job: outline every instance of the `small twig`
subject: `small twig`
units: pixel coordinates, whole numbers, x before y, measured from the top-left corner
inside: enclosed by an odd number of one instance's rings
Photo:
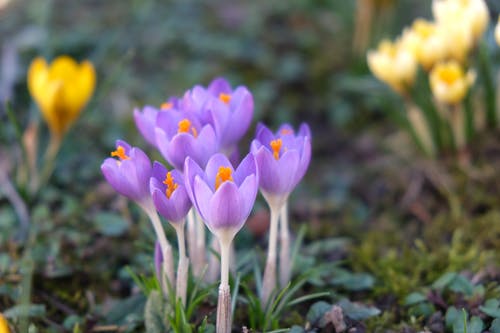
[[[118,332],[122,332],[126,330],[126,327],[124,326],[112,325],[102,325],[100,326],[96,326],[92,328],[92,332],[113,332],[111,331]]]

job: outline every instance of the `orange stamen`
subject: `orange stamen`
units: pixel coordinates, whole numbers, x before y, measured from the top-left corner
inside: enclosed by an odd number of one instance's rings
[[[197,137],[198,134],[196,128],[190,124],[192,123],[187,119],[182,119],[178,124],[178,133],[189,133],[189,130],[191,130],[193,136],[196,137]]]
[[[220,93],[219,95],[219,99],[226,104],[229,104],[230,101],[232,96],[229,94]]]
[[[280,131],[282,135],[286,135],[293,134],[293,130],[286,128],[284,128]]]
[[[117,157],[121,160],[125,160],[129,158],[130,157],[126,155],[125,150],[123,146],[118,146],[116,150],[110,153],[112,157]]]
[[[173,192],[178,188],[178,184],[176,183],[175,183],[170,171],[168,172],[167,172],[165,180],[164,179],[163,184],[167,185],[166,194],[167,198],[170,198]]]
[[[230,167],[226,167],[220,166],[216,176],[215,183],[215,190],[217,190],[223,182],[228,181],[234,181],[232,177],[232,171]]]
[[[162,103],[160,107],[161,110],[167,110],[172,108],[173,107],[173,103],[169,102],[164,102],[166,103]]]
[[[279,158],[279,153],[281,149],[282,145],[282,140],[280,139],[275,139],[277,140],[272,140],[270,143],[270,145],[273,151],[273,155],[276,160],[280,159]]]

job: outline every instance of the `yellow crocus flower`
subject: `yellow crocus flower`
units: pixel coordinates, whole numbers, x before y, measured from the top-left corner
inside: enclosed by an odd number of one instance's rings
[[[451,23],[457,23],[463,26],[471,33],[474,45],[478,41],[487,29],[489,22],[489,14],[487,6],[484,0],[433,0],[432,8],[434,16],[437,22],[446,24]]]
[[[367,59],[368,65],[373,74],[380,80],[386,83],[398,93],[405,93],[409,87],[413,84],[417,69],[417,63],[415,58],[411,52],[402,46],[401,41],[392,42],[384,39],[379,45],[378,49],[369,51],[367,55]]]
[[[424,69],[428,70],[436,63],[446,58],[448,52],[447,49],[447,37],[441,26],[433,22],[422,19],[417,19],[410,28],[405,29],[402,38],[402,44],[413,54]]]
[[[9,327],[7,321],[0,312],[0,333],[10,333]]]
[[[96,77],[95,71],[91,62],[85,61],[79,64],[69,56],[58,56],[49,66],[44,59],[39,57],[33,60],[28,71],[28,86],[30,93],[39,107],[43,116],[49,127],[53,135],[60,139],[67,131],[74,122],[92,95],[95,87]]]
[[[463,100],[469,88],[475,80],[475,74],[471,71],[465,73],[460,65],[457,61],[452,60],[450,61],[437,64],[432,70],[430,74],[430,84],[433,95],[439,102],[451,105],[455,105]]]

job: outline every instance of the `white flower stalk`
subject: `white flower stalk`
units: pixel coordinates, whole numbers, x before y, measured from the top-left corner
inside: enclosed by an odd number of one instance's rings
[[[185,225],[185,221],[177,224],[172,224],[172,225],[176,231],[178,242],[179,259],[178,264],[177,270],[176,285],[176,297],[181,299],[182,305],[185,306],[186,304],[187,290],[188,277],[189,259],[186,255],[185,242],[185,230],[184,232]]]
[[[164,230],[160,219],[158,215],[154,206],[141,206],[147,214],[152,224],[156,234],[158,241],[160,244],[163,260],[162,268],[163,270],[164,279],[166,279],[162,285],[163,292],[166,298],[168,298],[169,292],[169,286],[173,288],[174,286],[174,277],[173,254],[172,247],[166,238]]]
[[[290,256],[290,234],[288,222],[288,203],[286,200],[281,209],[280,214],[280,238],[281,242],[280,253],[280,259],[279,263],[280,267],[279,272],[280,283],[280,287],[283,288],[290,282],[291,276],[292,266],[292,262]]]

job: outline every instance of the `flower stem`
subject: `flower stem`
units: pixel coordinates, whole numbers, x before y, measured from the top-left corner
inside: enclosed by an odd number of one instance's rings
[[[187,286],[188,270],[189,264],[189,260],[186,255],[185,244],[185,231],[184,233],[185,220],[180,223],[176,224],[172,224],[176,231],[178,242],[179,259],[178,264],[177,270],[176,285],[176,296],[181,299],[183,306],[187,305],[186,304]]]
[[[152,203],[142,205],[142,207],[149,217],[154,229],[162,251],[163,259],[163,270],[167,280],[167,285],[163,287],[163,291],[166,297],[168,294],[169,286],[173,286],[174,276],[173,257],[172,250],[171,246],[166,237],[163,227],[154,207]]]
[[[198,262],[200,274],[204,270],[206,263],[206,255],[205,232],[205,225],[200,215],[195,211],[194,213],[196,229],[196,242],[195,240],[196,255],[199,262]]]
[[[231,299],[229,283],[229,270],[231,239],[223,239],[226,237],[219,237],[219,240],[221,252],[221,280],[219,290],[217,313],[216,332],[219,333],[231,333],[231,328],[232,317],[231,310]]]
[[[32,193],[36,193],[39,189],[47,183],[54,170],[57,155],[59,151],[62,141],[62,137],[55,135],[51,135],[49,145],[44,155],[43,163],[43,167],[39,174],[34,176],[33,182],[30,184]]]
[[[199,277],[202,271],[203,267],[201,267],[199,258],[196,252],[196,240],[197,236],[196,231],[196,224],[194,208],[193,208],[188,212],[187,219],[187,243],[189,255],[191,258],[192,271],[194,276]]]
[[[270,226],[269,239],[268,252],[266,264],[264,272],[263,281],[261,300],[262,305],[265,307],[268,302],[272,292],[276,287],[276,258],[277,246],[278,226],[279,208],[275,205],[270,205],[270,211],[271,215],[270,220]]]
[[[288,206],[287,202],[281,207],[280,218],[280,231],[281,237],[280,259],[279,263],[280,267],[280,287],[283,288],[289,283],[291,276],[291,270],[290,245],[290,235],[288,223]]]

